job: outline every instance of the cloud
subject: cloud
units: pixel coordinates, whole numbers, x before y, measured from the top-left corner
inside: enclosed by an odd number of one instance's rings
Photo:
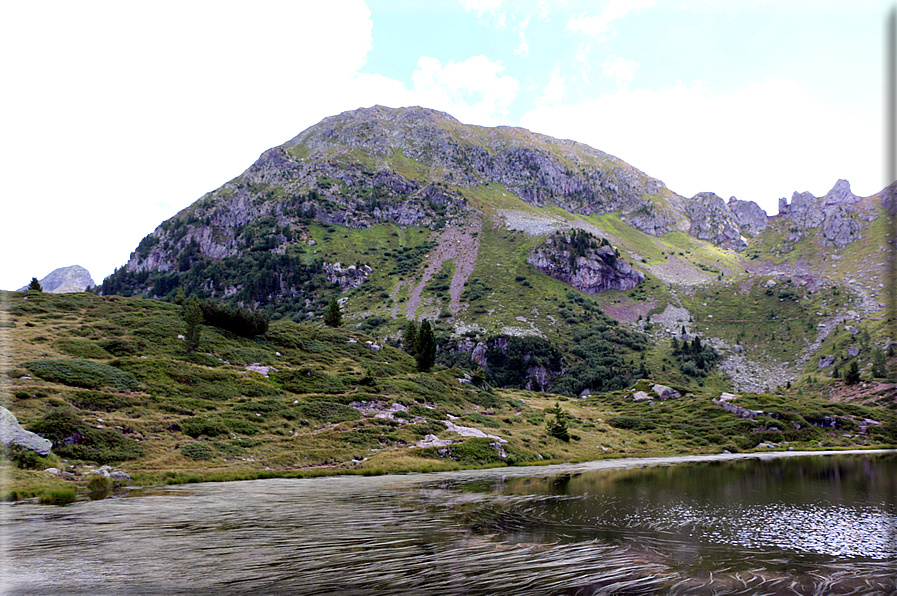
[[[777,213],[777,199],[796,190],[822,195],[841,177],[850,180],[857,194],[869,195],[877,192],[881,175],[879,115],[839,112],[823,104],[790,79],[767,78],[731,93],[714,93],[707,84],[697,82],[656,91],[641,89],[623,90],[575,105],[543,105],[523,115],[519,125],[550,135],[577,140],[617,156],[650,175],[662,179],[674,191],[687,197],[702,191],[712,191],[726,198],[732,195],[757,202],[771,214]]]
[[[526,33],[526,29],[529,23],[530,18],[528,15],[517,24],[517,29],[520,40],[518,46],[514,49],[514,53],[525,57],[529,55],[529,42]]]
[[[619,57],[609,58],[603,63],[603,71],[604,75],[615,80],[618,89],[625,89],[634,78],[640,63],[623,59]]]
[[[605,41],[608,37],[609,30],[612,22],[620,19],[631,12],[654,6],[656,0],[610,0],[605,9],[600,14],[593,16],[587,16],[583,13],[570,19],[567,24],[567,30],[572,32],[585,34],[595,38],[599,41]]]
[[[559,103],[564,97],[566,93],[566,89],[565,78],[561,75],[559,66],[555,65],[552,69],[549,76],[549,82],[545,87],[541,96],[536,100],[535,104],[539,106]]]
[[[412,78],[414,95],[418,104],[446,111],[464,122],[486,125],[501,124],[508,118],[508,106],[516,97],[519,90],[519,82],[515,78],[500,74],[504,68],[501,63],[480,55],[461,62],[448,61],[445,65],[435,58],[425,56],[420,58]]]
[[[486,20],[486,17],[493,19],[498,28],[504,28],[506,15],[501,9],[504,0],[460,0],[461,4],[464,8],[466,12],[475,12],[479,20]]]

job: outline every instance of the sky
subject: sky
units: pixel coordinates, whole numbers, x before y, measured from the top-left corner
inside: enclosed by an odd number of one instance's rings
[[[779,199],[804,190],[821,197],[842,177],[858,195],[869,196],[886,186],[884,153],[884,20],[893,3],[883,0],[482,0],[174,1],[36,0],[3,3],[0,9],[0,75],[0,152],[4,182],[0,231],[0,289],[15,290],[59,267],[77,264],[88,269],[97,283],[124,264],[141,239],[166,219],[244,171],[264,150],[282,143],[328,116],[362,107],[419,105],[444,111],[468,124],[519,126],[548,135],[579,141],[621,158],[687,198],[703,191],[754,201],[774,216]]]

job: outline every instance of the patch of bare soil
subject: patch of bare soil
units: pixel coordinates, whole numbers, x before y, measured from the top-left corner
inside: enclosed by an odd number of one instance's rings
[[[649,313],[657,304],[652,300],[641,302],[625,298],[620,303],[604,305],[602,308],[607,315],[623,323],[634,323],[640,318],[647,319]]]
[[[665,263],[647,266],[652,274],[667,283],[682,285],[696,285],[708,282],[714,279],[714,276],[704,272],[691,265],[685,261],[676,257],[672,257]]]
[[[462,310],[460,299],[465,283],[474,270],[480,243],[479,234],[482,227],[482,220],[476,219],[466,226],[446,229],[437,238],[437,247],[429,253],[427,265],[420,282],[411,289],[406,309],[406,316],[410,319],[414,319],[421,302],[421,296],[425,286],[432,277],[441,270],[445,262],[454,261],[455,269],[450,285],[450,300],[449,310],[454,316]]]

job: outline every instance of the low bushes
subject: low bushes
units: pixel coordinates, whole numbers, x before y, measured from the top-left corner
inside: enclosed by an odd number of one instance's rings
[[[71,386],[89,389],[98,389],[102,387],[111,387],[121,391],[134,391],[138,385],[136,378],[129,373],[105,364],[79,359],[69,360],[45,360],[26,362],[25,366],[34,375],[46,381],[56,382]]]

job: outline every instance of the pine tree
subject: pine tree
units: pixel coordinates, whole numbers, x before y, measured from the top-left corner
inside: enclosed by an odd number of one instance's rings
[[[32,279],[29,285],[28,290],[30,291],[43,292],[42,287],[36,277],[32,277]]]
[[[436,348],[436,341],[429,322],[425,318],[421,323],[418,334],[416,344],[417,350],[416,355],[417,368],[421,371],[427,371],[431,369],[435,362]]]
[[[185,337],[188,352],[193,352],[198,345],[201,337],[201,328],[203,321],[203,315],[199,300],[196,296],[191,296],[191,298],[182,305],[182,315],[187,327]]]
[[[554,407],[546,410],[546,413],[554,416],[554,419],[549,419],[547,423],[547,431],[549,435],[564,441],[569,442],[570,438],[567,421],[568,414],[563,411],[557,401]]]
[[[324,323],[331,327],[340,327],[342,324],[342,318],[340,306],[336,298],[335,297],[331,299],[324,317]]]
[[[858,364],[856,360],[855,360],[850,363],[844,376],[844,380],[847,385],[854,385],[860,382],[860,373]]]
[[[417,322],[411,318],[405,326],[403,332],[403,349],[409,354],[416,355],[417,351],[417,344],[419,332]]]

